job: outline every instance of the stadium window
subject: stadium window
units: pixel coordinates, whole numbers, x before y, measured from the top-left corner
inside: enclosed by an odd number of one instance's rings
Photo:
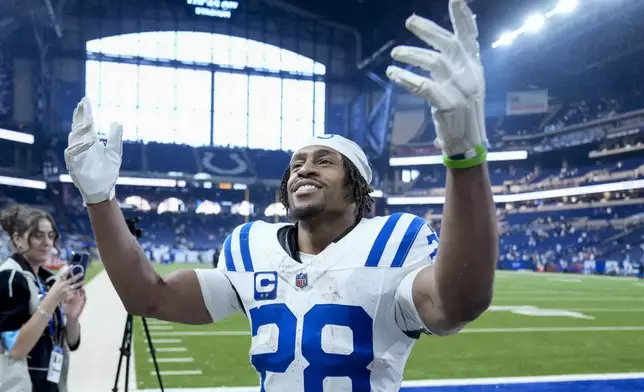
[[[212,35],[208,33],[195,32],[188,35],[176,32],[174,32],[177,41],[176,48],[176,59],[180,61],[200,63],[212,63],[212,52],[213,46]]]
[[[196,146],[207,145],[210,143],[210,132],[211,122],[210,118],[211,88],[211,73],[208,71],[185,69],[178,69],[176,72],[176,134],[180,134],[184,144]]]
[[[247,131],[248,117],[248,75],[218,72],[215,75],[214,104],[214,131],[214,141],[216,145],[235,147],[244,147],[248,145]]]
[[[282,110],[283,121],[282,136],[282,149],[287,150],[293,150],[304,141],[313,136],[313,123],[314,103],[310,98],[313,97],[313,81],[283,79]]]
[[[211,134],[215,145],[272,149],[292,149],[300,142],[312,136],[325,133],[325,82],[312,80],[314,75],[325,75],[325,66],[301,55],[272,45],[239,37],[208,33],[179,31],[175,32],[149,32],[108,37],[87,42],[86,47],[89,58],[86,64],[86,94],[93,103],[100,133],[104,133],[111,122],[117,120],[124,123],[124,139],[132,141],[178,143],[199,146],[210,144]],[[189,64],[214,64],[237,71],[231,72],[220,70],[215,72],[213,89],[211,71]],[[125,64],[119,60],[124,57],[142,57],[154,65]],[[297,79],[276,77],[268,72],[286,72],[297,75]],[[179,68],[168,67],[167,60],[176,60],[183,63]],[[107,55],[100,61],[95,60],[97,54]],[[256,70],[241,73],[247,66]]]
[[[280,149],[281,111],[281,103],[273,97],[281,95],[281,79],[274,77],[250,76],[249,83],[249,114],[248,118],[249,134],[248,147],[252,148],[275,149]]]
[[[247,46],[248,40],[238,37],[215,34],[213,36],[213,62],[219,65],[242,69],[247,66]]]
[[[314,136],[325,134],[325,123],[326,91],[326,86],[324,82],[315,82],[314,89]]]

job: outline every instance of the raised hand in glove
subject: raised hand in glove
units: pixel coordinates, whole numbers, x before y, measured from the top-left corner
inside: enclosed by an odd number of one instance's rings
[[[117,123],[112,124],[107,135],[107,142],[105,146],[98,138],[89,100],[86,96],[80,101],[75,110],[73,116],[72,130],[68,138],[68,145],[64,153],[66,166],[75,185],[79,190],[86,204],[94,204],[113,199],[115,195],[115,185],[119,175],[122,155],[122,136],[123,130],[121,125]]]
[[[450,17],[455,33],[448,31],[429,20],[413,15],[406,20],[406,28],[437,51],[417,47],[399,46],[392,50],[392,57],[399,62],[418,67],[430,73],[431,78],[420,76],[396,66],[389,66],[386,73],[392,81],[416,95],[429,100],[437,134],[435,145],[442,150],[446,167],[465,168],[479,165],[486,161],[487,143],[484,116],[485,83],[482,65],[479,58],[478,30],[473,14],[464,0],[450,0],[449,6]]]

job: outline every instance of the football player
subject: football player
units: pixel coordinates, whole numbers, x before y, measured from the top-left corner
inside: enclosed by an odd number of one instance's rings
[[[296,150],[284,174],[281,190],[282,201],[296,222],[292,224],[272,224],[259,221],[238,226],[225,240],[217,269],[180,270],[164,277],[158,275],[129,231],[114,196],[122,155],[122,127],[115,123],[109,131],[106,146],[98,141],[89,101],[83,98],[75,111],[65,159],[71,176],[86,202],[97,243],[106,271],[127,310],[132,314],[188,324],[205,324],[219,321],[236,312],[243,312],[249,320],[252,337],[250,359],[259,376],[262,391],[397,391],[402,381],[404,366],[413,344],[421,334],[448,335],[457,332],[487,309],[492,297],[494,271],[498,253],[498,239],[495,212],[486,162],[486,139],[483,114],[484,89],[483,70],[479,60],[476,23],[464,0],[450,0],[450,14],[455,34],[415,15],[408,19],[405,26],[437,51],[413,47],[396,47],[391,54],[395,60],[430,71],[431,79],[393,66],[387,70],[388,78],[430,102],[437,132],[436,146],[442,150],[447,171],[446,193],[440,245],[436,234],[423,219],[406,213],[368,219],[362,215],[369,209],[372,173],[365,154],[356,144],[338,135],[327,135],[314,138]]]

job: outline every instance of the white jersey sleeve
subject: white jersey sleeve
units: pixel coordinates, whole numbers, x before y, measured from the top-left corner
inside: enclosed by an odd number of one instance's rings
[[[396,323],[401,330],[410,333],[416,333],[421,332],[427,334],[431,334],[430,329],[425,325],[420,316],[413,301],[412,290],[412,286],[415,278],[422,269],[434,263],[436,258],[438,247],[438,238],[435,232],[428,224],[424,224],[419,231],[409,252],[406,258],[405,265],[410,271],[405,276],[399,284],[395,293],[395,312],[394,312]]]
[[[226,275],[226,252],[220,252],[218,264],[216,269],[195,269],[197,275],[205,304],[214,322],[220,321],[237,312],[242,311],[238,295],[229,279]],[[230,236],[225,240],[230,242]]]

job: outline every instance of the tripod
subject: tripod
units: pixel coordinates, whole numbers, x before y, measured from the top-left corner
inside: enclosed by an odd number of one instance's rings
[[[118,392],[118,385],[123,357],[126,358],[125,383],[124,390],[127,392],[129,387],[129,369],[132,347],[133,316],[128,313],[126,320],[120,354],[114,386],[112,390],[114,392]],[[155,352],[146,319],[141,317],[143,324],[145,333],[148,343],[149,348],[153,361],[161,392],[165,391],[163,385],[156,358]]]
[[[123,357],[126,357],[125,386],[125,392],[127,392],[129,387],[129,371],[130,359],[132,351],[133,316],[128,313],[126,320],[123,336],[122,344],[120,350],[120,354],[114,386],[112,390],[114,392],[118,392],[118,385]],[[146,319],[142,316],[141,318],[148,343],[149,350],[152,357],[155,369],[161,392],[163,392],[164,388],[159,370],[155,352]],[[142,237],[143,231],[135,226],[140,220],[139,216],[132,218],[126,219],[126,223],[130,232],[137,240]]]

